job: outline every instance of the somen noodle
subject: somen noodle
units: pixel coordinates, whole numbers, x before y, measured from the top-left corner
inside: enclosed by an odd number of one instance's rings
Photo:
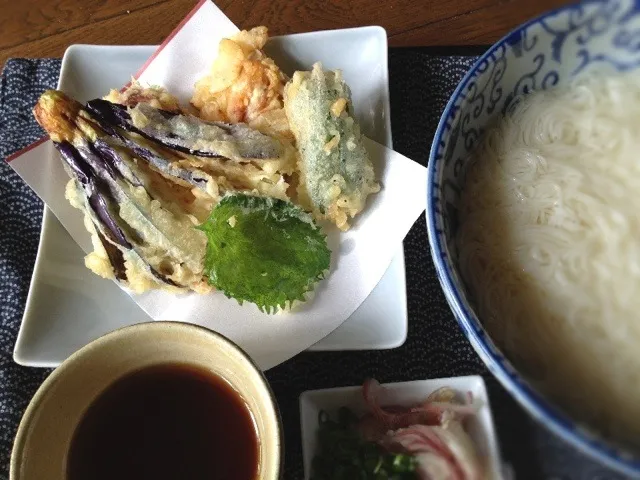
[[[618,438],[640,446],[640,74],[621,76],[585,76],[571,85],[524,96],[505,116],[489,128],[473,154],[459,205],[459,225],[456,237],[459,266],[479,318],[512,361],[562,405],[567,412]]]

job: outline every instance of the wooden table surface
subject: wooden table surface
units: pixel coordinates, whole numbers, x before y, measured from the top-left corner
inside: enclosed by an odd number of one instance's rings
[[[492,43],[518,24],[542,12],[566,3],[565,0],[304,0],[215,0],[219,7],[242,29],[262,24],[267,25],[272,35],[367,25],[382,25],[388,32],[390,46],[425,46],[486,45]],[[0,0],[0,67],[11,57],[61,57],[68,46],[75,43],[102,44],[158,44],[195,5],[195,0]]]

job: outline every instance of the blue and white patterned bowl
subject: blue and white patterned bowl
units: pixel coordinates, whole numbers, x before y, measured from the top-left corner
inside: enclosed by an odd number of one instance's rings
[[[567,6],[548,13],[523,25],[509,34],[489,49],[470,70],[454,92],[443,113],[431,148],[428,175],[427,222],[431,251],[438,275],[448,301],[462,329],[489,369],[512,395],[537,419],[558,435],[609,466],[634,476],[640,476],[640,458],[618,448],[584,426],[576,423],[544,398],[526,382],[492,342],[472,308],[457,270],[456,254],[452,239],[456,230],[456,210],[468,155],[487,124],[507,109],[518,95],[534,90],[545,89],[568,82],[577,75],[598,70],[612,72],[632,70],[640,66],[640,0],[593,0]]]

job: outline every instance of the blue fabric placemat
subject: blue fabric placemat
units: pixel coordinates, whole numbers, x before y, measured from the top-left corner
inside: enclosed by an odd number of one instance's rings
[[[578,479],[591,480],[618,479],[622,477],[596,464],[535,423],[514,401],[488,372],[457,325],[440,288],[429,252],[425,222],[422,216],[415,224],[404,242],[406,264],[409,331],[405,346],[389,351],[303,353],[266,373],[277,397],[284,423],[286,448],[285,479],[303,479],[298,400],[301,392],[311,389],[360,384],[369,375],[386,382],[476,374],[483,375],[488,385],[491,403],[504,459],[514,467],[517,479],[553,480]],[[24,308],[38,243],[43,204],[4,161],[0,162],[0,478],[7,478],[10,453],[18,423],[30,399],[50,370],[23,368],[13,362],[12,353]],[[426,166],[431,141],[440,115],[453,89],[477,57],[441,55],[426,49],[390,49],[389,57],[392,126],[395,149]],[[43,135],[30,112],[42,90],[56,86],[60,67],[60,59],[13,59],[8,61],[0,78],[0,159],[5,158]]]

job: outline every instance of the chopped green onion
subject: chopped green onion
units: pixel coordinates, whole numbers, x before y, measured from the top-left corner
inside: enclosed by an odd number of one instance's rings
[[[355,414],[347,408],[341,408],[338,412],[337,421],[332,420],[327,412],[321,411],[318,416],[319,426],[317,434],[318,444],[318,453],[312,463],[312,480],[413,480],[418,478],[416,473],[417,461],[413,455],[389,453],[377,444],[363,440],[356,428],[359,420]]]

